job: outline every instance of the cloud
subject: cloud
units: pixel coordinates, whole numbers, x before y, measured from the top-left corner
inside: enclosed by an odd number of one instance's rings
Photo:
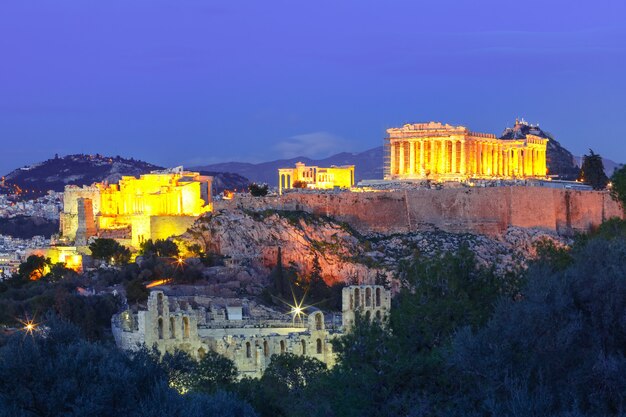
[[[311,158],[320,158],[344,151],[348,151],[352,148],[352,144],[347,140],[341,137],[328,132],[321,131],[305,134],[296,135],[276,143],[273,148],[277,155],[283,158],[291,158],[301,156],[305,156]]]

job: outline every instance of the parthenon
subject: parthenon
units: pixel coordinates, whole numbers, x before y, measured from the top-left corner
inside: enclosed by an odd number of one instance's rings
[[[493,134],[471,132],[467,127],[432,122],[428,123],[407,124],[399,128],[387,129],[388,136],[385,140],[385,179],[430,179],[439,181],[475,179],[513,179],[533,177],[545,177],[547,172],[546,159],[547,139],[529,134],[521,139],[499,139]]]

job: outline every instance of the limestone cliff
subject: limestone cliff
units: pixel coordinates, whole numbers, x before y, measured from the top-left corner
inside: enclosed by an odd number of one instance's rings
[[[399,234],[371,234],[364,237],[346,224],[321,216],[299,211],[265,210],[257,212],[239,209],[227,209],[201,217],[181,239],[186,244],[197,243],[206,250],[229,257],[226,268],[212,272],[222,277],[224,283],[239,288],[245,286],[257,288],[250,292],[258,292],[258,285],[276,263],[278,248],[281,248],[283,265],[292,265],[301,273],[307,274],[312,268],[314,257],[318,258],[324,279],[329,283],[354,279],[368,283],[373,281],[377,273],[392,276],[401,260],[410,258],[416,251],[426,256],[434,256],[442,252],[455,250],[463,244],[470,248],[482,264],[494,267],[499,274],[524,266],[527,260],[533,256],[533,243],[539,239],[548,238],[564,244],[565,239],[555,234],[537,229],[512,227],[498,237],[491,237],[466,233],[457,234],[440,231],[427,231]],[[230,282],[227,273],[230,269]]]

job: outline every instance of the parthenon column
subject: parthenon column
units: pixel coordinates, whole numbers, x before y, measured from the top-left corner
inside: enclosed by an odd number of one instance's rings
[[[424,176],[425,172],[424,159],[424,148],[425,148],[424,144],[424,140],[420,140],[419,142],[420,150],[420,155],[419,166],[420,170],[419,171],[421,176]]]
[[[473,167],[473,175],[477,175],[479,171],[479,158],[478,143],[474,140],[472,144],[473,150],[472,148],[473,156],[473,161],[472,159]]]
[[[429,139],[430,145],[430,153],[429,157],[430,173],[433,174],[437,172],[437,141],[435,140]]]
[[[415,172],[415,142],[410,141],[409,144],[409,174],[413,175]]]
[[[405,173],[404,170],[405,165],[404,160],[404,142],[400,142],[399,145],[399,157],[398,166],[399,164],[398,170],[398,174],[402,175],[403,174]]]
[[[438,155],[438,161],[437,166],[438,164],[437,172],[440,173],[445,173],[445,149],[444,144],[446,143],[442,140],[439,140],[438,143],[439,152]]]
[[[500,168],[500,160],[501,162],[500,153],[500,146],[497,144],[494,145],[495,149],[495,153],[494,151],[495,159],[495,175],[499,176],[501,175]]]
[[[483,175],[486,173],[487,169],[487,153],[486,144],[480,141],[479,145],[481,158],[480,159],[481,168],[480,169],[480,174]]]
[[[463,175],[467,174],[466,173],[466,143],[465,141],[461,141],[461,157],[460,162],[461,166],[459,172]]]
[[[457,173],[457,168],[456,164],[457,158],[457,142],[455,139],[452,143],[452,156],[451,167],[452,173]]]
[[[477,142],[477,164],[478,162],[477,169],[477,173],[478,175],[482,175],[483,165],[483,151],[482,144],[481,142]]]
[[[392,142],[390,145],[390,175],[395,175],[396,173],[396,165],[397,165],[395,160],[396,156],[396,144]]]
[[[505,145],[504,154],[504,159],[503,164],[504,162],[503,171],[503,175],[507,177],[509,177],[510,176],[509,171],[509,157],[510,151]]]

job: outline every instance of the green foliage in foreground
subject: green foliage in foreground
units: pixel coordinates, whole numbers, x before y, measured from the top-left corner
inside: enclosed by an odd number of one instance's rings
[[[84,341],[73,327],[51,319],[49,330],[37,330],[32,334],[16,334],[0,351],[0,417],[58,416],[117,416],[150,417],[154,416],[191,417],[217,416],[224,417],[251,417],[256,415],[252,408],[232,394],[221,391],[210,395],[194,393],[182,396],[169,385],[167,372],[154,355],[145,350],[129,355],[111,347]]]
[[[114,348],[89,342],[54,326],[46,337],[19,334],[0,350],[0,415],[122,415],[137,416],[168,415],[285,416],[470,416],[483,417],[518,416],[626,416],[626,222],[614,218],[587,235],[578,237],[571,249],[547,240],[536,243],[537,258],[524,273],[497,277],[490,266],[481,265],[466,247],[428,259],[417,255],[400,266],[399,277],[403,285],[393,303],[390,318],[384,323],[357,318],[352,331],[332,343],[338,362],[331,370],[315,359],[288,354],[274,356],[263,378],[236,380],[233,362],[209,351],[199,363],[179,351],[158,361],[146,350],[127,357]],[[33,282],[10,288],[16,298],[25,289],[58,284]],[[274,273],[276,291],[282,286],[279,272]]]

